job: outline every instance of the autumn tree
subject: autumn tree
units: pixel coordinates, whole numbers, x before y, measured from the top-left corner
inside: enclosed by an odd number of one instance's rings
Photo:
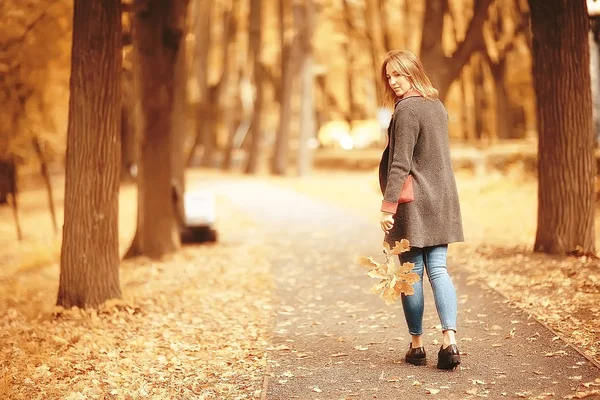
[[[174,130],[173,111],[176,104],[175,95],[186,91],[176,91],[176,67],[180,51],[184,51],[183,42],[186,30],[187,0],[139,0],[134,2],[132,23],[134,82],[140,112],[141,148],[138,182],[138,208],[137,231],[126,257],[141,255],[157,258],[177,250],[180,246],[179,228],[182,197],[183,177],[183,163],[173,161],[183,159],[183,149],[177,145],[183,142],[174,136],[185,133]]]
[[[64,154],[64,141],[66,129],[70,52],[71,42],[70,31],[71,25],[69,20],[72,12],[72,2],[65,0],[50,1],[46,0],[5,0],[0,3],[0,14],[3,18],[0,28],[0,164],[13,170],[19,169],[19,164],[38,165],[47,190],[54,231],[58,232],[49,168],[49,164]],[[15,183],[5,179],[8,175],[0,174],[0,187]],[[7,201],[4,191],[0,190],[0,204]],[[16,205],[16,197],[12,197],[12,205]]]
[[[519,37],[527,31],[528,19],[527,12],[521,8],[519,0],[502,0],[491,4],[487,26],[488,39],[481,53],[490,70],[494,85],[495,107],[496,137],[502,139],[519,137],[513,127],[512,105],[507,84],[507,78],[509,55],[520,44]]]
[[[474,0],[473,15],[469,23],[463,40],[458,43],[454,52],[449,57],[445,54],[443,46],[444,26],[445,16],[448,11],[448,0],[427,0],[424,14],[420,55],[424,67],[432,81],[433,85],[438,89],[440,98],[444,100],[452,83],[459,77],[462,69],[470,59],[472,54],[481,47],[482,39],[482,31],[488,12],[488,8],[492,0]]]
[[[354,120],[365,119],[364,112],[359,105],[355,96],[356,76],[355,67],[357,63],[357,58],[354,53],[354,49],[351,45],[356,41],[358,29],[355,25],[356,17],[353,12],[354,10],[349,3],[355,3],[350,0],[342,0],[344,20],[346,29],[346,37],[343,43],[343,47],[346,58],[346,64],[347,68],[346,77],[346,95],[348,103],[348,111],[346,114],[346,120],[350,126]]]
[[[533,39],[532,48],[534,87],[537,100],[537,121],[539,134],[538,161],[539,184],[538,195],[538,222],[534,250],[561,255],[572,253],[585,254],[594,253],[594,178],[595,174],[594,151],[594,141],[592,125],[592,104],[590,82],[590,60],[588,40],[589,20],[585,0],[529,0]]]
[[[256,92],[254,106],[254,111],[250,128],[250,146],[245,173],[257,173],[261,166],[261,145],[263,138],[263,115],[265,111],[265,92],[264,88],[265,74],[264,66],[262,65],[261,54],[262,45],[264,36],[262,31],[263,19],[262,1],[258,0],[250,0],[249,27],[248,54],[248,64],[253,72],[254,87]]]
[[[297,48],[298,48],[298,39],[296,33],[289,39],[286,34],[289,30],[287,22],[287,17],[290,12],[289,2],[285,0],[279,0],[278,4],[279,18],[279,28],[281,51],[280,61],[281,73],[281,78],[280,91],[278,95],[280,106],[279,120],[278,127],[275,139],[274,154],[272,159],[271,170],[274,174],[281,175],[286,174],[288,164],[289,142],[292,112],[292,103],[293,87]]]
[[[118,237],[118,203],[120,148],[119,131],[121,104],[121,23],[120,0],[104,0],[100,2],[81,0],[75,0],[74,7],[69,113],[68,119],[63,236],[60,267],[60,279],[57,304],[64,307],[96,307],[108,299],[120,297]]]
[[[196,133],[188,156],[187,165],[191,166],[195,156],[198,147],[202,147],[203,151],[201,161],[201,165],[211,165],[213,155],[215,148],[215,138],[210,129],[215,108],[215,92],[211,87],[209,83],[209,58],[211,39],[214,40],[210,22],[211,17],[213,13],[213,9],[216,5],[214,1],[199,1],[194,4],[194,13],[195,57],[195,73],[198,90],[199,99],[197,103],[196,116]]]
[[[298,26],[300,30],[299,47],[299,61],[301,68],[301,114],[298,154],[298,174],[302,176],[308,174],[312,167],[312,155],[311,142],[315,137],[315,121],[314,98],[313,94],[314,88],[314,74],[313,70],[314,66],[312,41],[315,23],[315,5],[313,0],[305,0],[301,6],[296,6],[295,12]]]

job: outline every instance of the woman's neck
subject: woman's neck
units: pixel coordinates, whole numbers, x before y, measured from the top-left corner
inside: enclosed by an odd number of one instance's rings
[[[414,89],[411,89],[405,93],[400,98],[399,96],[398,100],[401,100],[406,98],[411,97],[421,96],[421,95],[418,91]]]

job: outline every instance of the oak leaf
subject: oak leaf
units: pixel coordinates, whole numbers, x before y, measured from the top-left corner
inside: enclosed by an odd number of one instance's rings
[[[409,250],[410,245],[408,240],[402,239],[400,242],[396,241],[393,248],[386,242],[383,243],[385,258],[385,263],[380,263],[372,257],[359,257],[358,262],[360,265],[369,269],[368,276],[374,279],[381,280],[372,287],[371,293],[377,294],[389,305],[395,302],[402,294],[409,295],[414,295],[413,284],[420,280],[419,275],[413,272],[414,264],[406,262],[400,265],[395,265],[394,258],[390,255],[397,255]]]
[[[409,250],[410,249],[410,245],[408,240],[407,239],[403,239],[399,242],[400,241],[395,241],[394,246],[392,249],[389,243],[384,241],[383,245],[388,254],[398,255]]]

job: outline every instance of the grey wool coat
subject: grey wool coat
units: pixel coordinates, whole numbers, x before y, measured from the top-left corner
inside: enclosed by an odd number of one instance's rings
[[[464,241],[462,221],[458,194],[450,157],[447,112],[441,101],[415,96],[400,100],[396,103],[394,113],[388,131],[388,145],[383,153],[379,168],[379,180],[383,196],[382,211],[394,212],[394,226],[384,239],[391,244],[404,238],[409,240],[411,247],[426,247]],[[409,174],[413,176],[414,202],[397,204],[402,187]]]

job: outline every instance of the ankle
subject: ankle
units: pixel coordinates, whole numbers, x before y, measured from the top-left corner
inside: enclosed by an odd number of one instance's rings
[[[423,342],[421,337],[420,335],[418,336],[412,336],[411,339],[411,347],[414,348],[418,348],[423,347]]]
[[[447,330],[443,331],[443,348],[446,348],[451,345],[456,344],[457,344],[456,340],[455,331],[453,330]]]

